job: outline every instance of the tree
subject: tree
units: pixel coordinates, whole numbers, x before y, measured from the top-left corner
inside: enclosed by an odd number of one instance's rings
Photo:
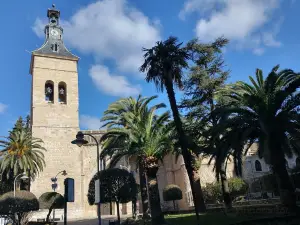
[[[137,99],[131,97],[127,98],[123,98],[109,105],[108,109],[104,112],[104,116],[100,119],[104,123],[103,127],[107,127],[109,129],[116,127],[128,127],[125,117],[129,112],[134,118],[138,119],[142,113],[146,108],[151,101],[158,97],[157,96],[153,96],[149,98],[139,95]],[[117,139],[114,134],[113,138],[108,138],[104,141],[101,154],[101,159],[107,156],[111,158],[110,166],[114,167],[117,162],[124,156],[132,156],[136,157],[134,153],[130,153],[127,148],[127,144],[124,144],[124,141],[126,141],[126,137],[119,136]],[[136,161],[137,161],[137,166],[139,170],[140,185],[142,202],[143,216],[146,219],[148,212],[148,197],[146,180],[146,176],[144,166],[142,162],[141,157],[138,157]],[[159,105],[155,105],[150,109],[159,109],[166,106],[162,104],[157,104]]]
[[[0,214],[8,215],[14,222],[14,224],[20,225],[27,224],[25,220],[28,219],[27,216],[31,211],[35,211],[39,210],[39,203],[35,195],[30,192],[26,191],[18,191],[17,190],[15,198],[14,196],[14,192],[8,192],[1,196],[0,199]],[[15,217],[15,214],[17,214],[17,217]]]
[[[63,209],[64,207],[65,201],[64,197],[60,194],[56,192],[46,192],[40,196],[38,202],[39,200],[40,209],[47,209],[49,210],[46,218],[46,222],[50,222],[50,216],[53,209]]]
[[[194,182],[200,181],[198,179],[194,180],[194,170],[191,164],[192,160],[191,152],[188,150],[189,144],[187,137],[184,130],[177,104],[175,95],[174,86],[181,88],[183,87],[182,78],[183,74],[182,70],[188,67],[187,61],[190,57],[186,49],[181,47],[182,43],[178,43],[177,37],[169,37],[166,41],[162,42],[162,41],[157,42],[155,46],[149,49],[143,49],[144,53],[144,62],[140,68],[140,72],[146,72],[146,82],[154,82],[154,83],[159,91],[163,91],[165,87],[167,92],[173,116],[176,129],[178,134],[179,142],[185,164],[189,178],[192,191],[197,219],[199,222],[199,211],[205,211],[205,205],[203,199],[199,199],[199,195],[195,194]]]
[[[181,200],[182,198],[182,192],[179,186],[172,184],[170,184],[165,187],[163,191],[163,195],[164,201],[173,201],[174,210],[176,209],[175,202],[177,200]]]
[[[95,200],[95,181],[100,178],[100,195],[101,203],[106,203],[115,202],[117,206],[118,221],[120,225],[120,220],[119,203],[127,203],[131,201],[135,200],[137,193],[137,186],[134,178],[132,174],[126,170],[115,168],[110,169],[104,170],[94,176],[90,182],[89,186],[88,197],[89,204],[94,204]]]
[[[117,162],[122,156],[133,156],[137,157],[140,167],[144,168],[148,179],[149,197],[151,212],[151,219],[153,224],[160,224],[164,223],[164,218],[160,204],[159,192],[156,177],[157,172],[159,167],[158,163],[166,154],[172,150],[171,127],[166,125],[169,121],[169,112],[162,113],[161,115],[156,115],[156,110],[159,108],[164,107],[164,104],[159,104],[149,108],[146,106],[138,110],[139,114],[129,111],[123,114],[122,117],[123,122],[121,122],[127,126],[114,127],[110,129],[102,136],[101,141],[106,141],[106,143],[113,143],[113,144],[104,148],[103,154],[112,155],[112,161]]]
[[[37,138],[33,138],[30,133],[20,130],[22,131],[17,131],[11,132],[10,136],[0,142],[0,146],[3,147],[5,152],[1,161],[1,165],[0,169],[1,173],[6,172],[8,177],[11,173],[8,171],[12,171],[14,176],[18,175],[22,171],[28,173],[30,173],[30,177],[33,178],[41,171],[42,171],[45,164],[43,151],[47,150],[41,145],[43,142],[42,140]]]
[[[239,102],[239,106],[231,105],[222,106],[214,112],[226,118],[222,123],[215,127],[216,135],[224,133],[224,131],[228,131],[230,136],[236,135],[236,130],[239,130],[240,139],[248,141],[252,141],[257,140],[259,145],[258,152],[259,156],[264,158],[265,162],[270,164],[275,175],[280,189],[281,202],[285,205],[293,209],[296,207],[294,188],[287,171],[286,166],[285,155],[290,157],[293,153],[298,154],[300,145],[298,141],[299,133],[299,123],[300,119],[298,111],[300,100],[300,95],[297,89],[300,85],[300,75],[291,70],[283,70],[279,72],[279,66],[275,66],[264,80],[263,73],[260,69],[256,69],[256,81],[253,77],[249,77],[251,85],[241,81],[225,90],[231,94],[228,95],[232,103]],[[243,148],[237,151],[243,151]]]
[[[199,146],[205,145],[209,138],[204,136],[205,131],[215,126],[218,122],[217,118],[211,116],[211,112],[219,105],[223,103],[224,99],[223,97],[216,94],[224,86],[229,74],[229,70],[226,70],[224,63],[222,52],[222,48],[228,44],[228,39],[222,37],[215,40],[214,42],[207,44],[200,43],[198,39],[194,39],[187,44],[187,49],[190,53],[193,64],[190,70],[189,76],[184,80],[184,98],[180,107],[185,109],[187,112],[185,116],[186,125],[186,130],[198,145]],[[229,191],[224,162],[215,170],[217,179],[221,178],[223,193],[227,208],[231,208],[231,199],[229,195]],[[218,145],[218,142],[213,142],[205,151],[215,156],[214,152],[221,150],[222,145]],[[201,190],[199,170],[194,170],[199,180],[199,189]],[[200,152],[195,152],[195,149],[191,149],[198,155],[203,153],[203,146]],[[196,161],[198,159],[194,157]]]

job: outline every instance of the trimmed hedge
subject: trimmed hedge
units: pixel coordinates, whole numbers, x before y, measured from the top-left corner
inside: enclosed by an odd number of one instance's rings
[[[17,213],[21,213],[40,210],[39,209],[39,203],[36,197],[33,193],[26,191],[17,191],[16,193],[16,197],[14,197],[14,192],[8,192],[1,196],[0,199],[0,214],[7,215]]]
[[[181,200],[182,198],[182,192],[179,186],[178,186],[174,184],[169,184],[171,185],[168,185],[164,188],[163,193],[163,197],[164,201],[170,201]]]

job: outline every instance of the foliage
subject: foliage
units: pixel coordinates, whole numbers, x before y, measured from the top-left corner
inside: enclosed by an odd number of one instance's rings
[[[65,201],[64,197],[60,194],[56,192],[45,192],[47,193],[43,193],[39,198],[39,201],[40,209],[49,209],[49,210],[46,221],[49,222],[50,215],[53,209],[63,209],[64,207]]]
[[[163,91],[165,87],[168,96],[173,116],[178,139],[178,141],[185,164],[191,186],[196,215],[199,216],[198,212],[200,211],[204,212],[206,208],[203,200],[200,185],[198,188],[198,194],[196,195],[194,183],[195,178],[194,173],[194,169],[192,163],[192,156],[189,147],[193,142],[189,142],[183,126],[177,104],[174,88],[175,87],[183,88],[183,84],[182,80],[183,76],[183,69],[189,68],[187,61],[191,58],[186,48],[182,48],[182,43],[178,43],[178,39],[175,37],[170,37],[166,40],[157,42],[155,46],[149,49],[143,49],[144,53],[144,62],[140,68],[140,71],[146,73],[146,82],[153,82],[159,91]]]
[[[298,154],[300,149],[299,142],[299,118],[298,108],[300,101],[300,93],[296,91],[300,84],[300,75],[290,70],[285,70],[279,71],[279,66],[275,66],[265,79],[261,70],[257,69],[256,74],[256,80],[250,76],[251,85],[241,81],[225,89],[226,94],[231,100],[232,105],[226,105],[219,108],[214,113],[225,119],[219,125],[214,127],[215,132],[211,135],[216,138],[225,133],[232,143],[252,142],[257,141],[259,145],[258,152],[259,156],[264,158],[267,163],[271,165],[273,171],[277,178],[281,193],[281,197],[282,203],[294,208],[296,204],[294,194],[294,188],[289,178],[286,166],[285,155],[290,157],[293,153]],[[234,149],[234,153],[241,155],[244,151],[242,147]]]
[[[0,176],[0,197],[3,194],[13,190],[13,179],[11,178],[7,178],[5,174],[5,176],[1,175]]]
[[[30,171],[30,175],[32,178],[37,175],[41,171],[42,171],[45,165],[44,157],[44,153],[45,149],[42,145],[43,141],[40,139],[32,137],[30,133],[23,130],[19,131],[11,132],[10,136],[5,140],[1,141],[0,145],[5,148],[2,150],[6,152],[1,160],[1,165],[0,169],[1,173],[8,171],[13,171],[13,176],[15,176],[21,172],[21,171],[26,172]],[[7,172],[7,177],[11,173]]]
[[[39,209],[39,203],[35,195],[30,192],[26,191],[17,191],[16,193],[16,197],[14,197],[14,192],[8,192],[1,196],[0,199],[0,214],[5,214],[20,213],[25,212],[34,211]]]
[[[56,192],[45,192],[47,193],[43,193],[39,198],[40,209],[50,209],[51,207],[54,209],[62,209],[64,206],[64,197],[60,194]]]
[[[110,168],[100,172],[99,174],[95,174],[91,180],[89,184],[88,197],[88,201],[90,205],[93,205],[95,200],[95,181],[100,178],[100,182],[101,184],[100,188],[101,192],[100,195],[101,203],[105,203],[114,202],[126,203],[132,200],[132,198],[135,198],[137,193],[137,185],[135,182],[133,175],[126,170],[115,168]]]
[[[212,204],[223,201],[223,196],[222,192],[221,183],[219,182],[214,182],[216,183],[212,183],[205,185],[207,186],[203,188],[204,197],[206,202]],[[233,199],[241,195],[245,195],[247,193],[248,189],[248,185],[240,178],[229,178],[228,181],[229,191],[232,199]]]
[[[169,119],[169,113],[167,112],[160,115],[156,115],[157,110],[165,107],[164,104],[155,105],[149,108],[147,104],[158,96],[154,96],[149,98],[142,98],[140,95],[137,100],[130,98],[126,99],[122,99],[112,104],[109,108],[109,110],[104,113],[105,115],[102,119],[102,121],[106,121],[109,128],[106,133],[102,136],[101,141],[104,142],[104,148],[101,155],[103,157],[107,155],[112,157],[112,167],[122,156],[137,156],[139,160],[143,161],[143,164],[147,163],[147,158],[154,157],[157,159],[162,159],[171,145],[171,141],[169,137],[170,129],[166,124]],[[134,109],[125,110],[126,104],[131,101],[135,107]],[[116,112],[122,110],[122,113],[117,116],[113,116]],[[148,162],[150,167],[152,162]],[[115,110],[118,106],[119,110]]]
[[[231,194],[232,198],[236,198],[237,196],[244,195],[247,193],[249,187],[248,186],[246,182],[242,179],[237,177],[233,177],[233,178],[228,179],[229,186],[229,190]]]
[[[157,96],[153,96],[148,98],[139,95],[137,99],[132,98],[132,97],[121,99],[111,104],[108,109],[104,112],[104,116],[101,120],[106,123],[103,125],[108,127],[108,132],[101,138],[103,149],[101,154],[101,158],[110,157],[110,162],[109,167],[114,167],[119,160],[123,157],[134,157],[137,164],[137,168],[139,168],[139,173],[141,184],[140,188],[143,205],[143,215],[147,217],[148,211],[148,197],[146,185],[145,168],[146,164],[154,162],[154,166],[157,166],[157,158],[162,158],[164,153],[160,151],[156,151],[158,146],[162,150],[163,145],[159,146],[160,141],[162,144],[164,138],[167,134],[160,137],[157,135],[161,132],[155,133],[163,128],[163,124],[167,118],[165,114],[159,118],[155,115],[155,111],[166,106],[163,104],[159,104],[149,107],[150,102],[157,98]],[[155,135],[157,137],[152,139],[152,134]]]
[[[26,191],[18,191],[17,190],[15,198],[14,196],[14,192],[8,192],[1,196],[0,199],[0,215],[5,215],[11,218],[14,222],[14,224],[27,224],[27,223],[30,218],[31,211],[35,211],[39,210],[39,203],[35,195],[30,192]],[[14,217],[16,213],[17,217]]]
[[[132,174],[126,170],[115,168],[104,170],[94,176],[90,182],[89,186],[88,195],[88,201],[90,205],[94,204],[95,200],[95,181],[100,178],[100,197],[101,203],[105,203],[116,202],[117,206],[118,220],[120,221],[119,207],[119,203],[126,203],[130,201],[135,201],[137,194],[137,186],[134,178]]]
[[[179,186],[173,184],[169,184],[171,185],[168,185],[164,188],[163,193],[163,197],[164,201],[168,201],[181,200],[182,198],[182,192]]]

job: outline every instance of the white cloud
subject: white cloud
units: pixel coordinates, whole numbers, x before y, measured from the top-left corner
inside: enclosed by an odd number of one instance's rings
[[[0,103],[0,114],[5,112],[8,106],[2,103]]]
[[[126,78],[127,77],[111,74],[108,68],[102,65],[93,65],[89,71],[89,75],[92,79],[96,86],[100,91],[113,96],[124,97],[132,96],[137,95],[139,94],[141,89],[139,85],[131,85]]]
[[[95,117],[87,115],[80,115],[80,126],[82,129],[95,130],[99,130],[101,128],[102,124],[100,121],[100,118]]]
[[[265,51],[265,49],[261,48],[255,48],[253,51],[253,52],[255,55],[259,55],[260,56],[261,54],[262,56]]]
[[[69,46],[78,50],[83,53],[92,54],[98,59],[107,60],[113,60],[120,72],[132,73],[138,75],[138,70],[142,63],[143,59],[142,47],[151,47],[160,39],[159,21],[155,20],[152,21],[141,12],[129,5],[126,0],[101,0],[80,9],[69,20],[61,21],[64,31],[64,38]],[[33,30],[39,37],[43,36],[42,29],[44,29],[43,22],[38,18],[35,22]]]
[[[274,21],[273,15],[276,9],[279,7],[281,0],[187,0],[183,8],[179,14],[179,17],[183,18],[187,15],[194,12],[200,13],[200,16],[197,22],[195,30],[197,36],[202,41],[209,42],[221,36],[225,36],[227,38],[234,44],[240,48],[262,49],[264,47],[277,47],[282,46],[280,42],[276,40],[276,36],[279,32],[282,21],[282,17],[279,22]],[[276,25],[269,30],[265,30],[267,25],[270,25],[270,21]],[[260,49],[259,52],[263,52]]]

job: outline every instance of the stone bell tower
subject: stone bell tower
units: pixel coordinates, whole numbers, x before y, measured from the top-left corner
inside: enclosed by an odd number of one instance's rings
[[[41,138],[44,142],[44,147],[46,148],[45,157],[46,166],[42,172],[32,181],[31,190],[38,199],[42,193],[52,191],[51,184],[51,178],[61,171],[66,170],[69,177],[75,179],[75,203],[69,203],[70,217],[81,217],[84,199],[82,176],[83,164],[82,153],[81,149],[70,143],[75,137],[79,129],[78,106],[79,108],[78,91],[78,77],[77,66],[79,58],[68,51],[63,42],[63,28],[59,25],[60,13],[53,4],[53,8],[47,10],[47,15],[49,22],[45,27],[45,42],[40,48],[32,52],[30,70],[32,77],[31,111],[32,125],[32,133],[33,137]],[[58,177],[58,185],[57,192],[63,194],[64,190],[63,181],[65,177]]]

